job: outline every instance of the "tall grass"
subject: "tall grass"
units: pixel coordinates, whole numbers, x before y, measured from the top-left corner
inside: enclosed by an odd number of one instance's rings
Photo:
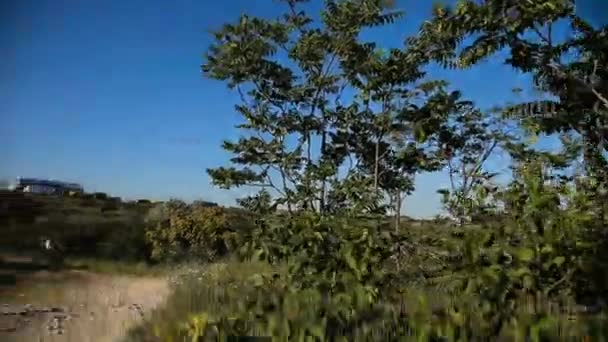
[[[191,316],[203,312],[209,312],[220,317],[227,316],[240,310],[238,301],[234,300],[240,296],[247,296],[253,289],[251,282],[251,277],[257,274],[270,274],[277,271],[277,269],[264,262],[240,262],[229,260],[228,261],[211,264],[204,266],[193,264],[181,266],[171,281],[173,291],[163,307],[159,308],[153,312],[148,320],[128,333],[125,341],[142,341],[159,340],[166,341],[170,340],[179,341],[186,337],[182,328],[181,322],[187,322]],[[286,269],[280,269],[278,271],[284,273]]]

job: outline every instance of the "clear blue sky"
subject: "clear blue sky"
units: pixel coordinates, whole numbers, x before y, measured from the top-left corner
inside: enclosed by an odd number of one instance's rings
[[[55,0],[21,0],[0,2],[0,50],[3,58],[0,66],[0,178],[27,177],[46,177],[82,183],[88,191],[102,191],[126,198],[164,199],[178,197],[187,200],[201,198],[229,205],[248,190],[224,191],[211,186],[205,168],[224,165],[229,158],[220,147],[221,139],[238,138],[239,132],[232,127],[240,120],[232,108],[238,99],[223,83],[202,77],[199,67],[211,37],[207,31],[236,18],[242,13],[272,17],[279,13],[280,5],[270,0],[230,0],[224,1],[178,0],[174,1],[128,0],[81,1]],[[432,76],[446,79],[483,107],[507,102],[506,96],[514,86],[525,88],[529,81],[495,59],[471,70],[446,72],[434,67],[431,71]],[[431,1],[397,0],[397,7],[407,10],[406,17],[390,28],[367,34],[365,38],[374,39],[387,46],[400,46],[405,36],[416,32],[418,26],[430,13]],[[436,190],[447,184],[445,174],[421,175],[417,182],[418,190],[404,204],[405,213],[418,218],[438,213],[440,206]]]

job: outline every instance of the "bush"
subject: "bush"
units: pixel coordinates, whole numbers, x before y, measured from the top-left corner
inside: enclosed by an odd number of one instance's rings
[[[82,193],[80,197],[83,199],[94,199],[94,194],[88,193]]]
[[[100,200],[105,200],[109,197],[108,196],[106,193],[100,192],[96,192],[94,193],[93,194],[93,198]]]
[[[95,207],[97,204],[98,203],[96,199],[95,200],[92,196],[90,197],[85,197],[81,198],[79,204],[83,207]]]
[[[115,229],[98,243],[97,247],[100,257],[114,260],[133,261],[145,261],[150,259],[150,248],[146,239],[144,227],[141,225],[131,225],[120,229]]]
[[[213,202],[204,201],[200,200],[197,200],[192,203],[192,207],[218,207],[218,204]]]
[[[426,340],[530,340],[543,341],[594,337],[599,340],[608,336],[608,322],[600,306],[605,295],[605,228],[606,222],[593,193],[560,185],[547,185],[538,175],[543,168],[537,163],[528,163],[526,170],[497,196],[507,204],[502,212],[489,212],[486,220],[461,226],[442,221],[431,226],[413,227],[402,233],[387,232],[383,218],[320,216],[314,213],[302,212],[283,219],[274,214],[256,215],[258,224],[239,230],[238,246],[242,256],[257,262],[268,262],[269,267],[276,269],[286,264],[288,271],[275,273],[261,272],[235,282],[214,283],[203,275],[198,285],[188,285],[177,290],[181,297],[193,300],[175,320],[156,330],[163,339],[208,338],[218,335],[269,335],[292,340],[310,336],[330,340],[345,336],[347,340],[395,340],[399,337],[408,336]],[[173,232],[166,238],[165,246],[170,246],[181,237],[203,237],[212,242],[202,222],[218,231],[226,222],[214,211],[200,214],[180,201],[163,211],[157,211],[155,217]],[[557,206],[560,195],[568,199],[571,206]],[[202,240],[191,239],[190,247],[203,246]],[[582,310],[574,303],[593,302]]]
[[[174,290],[163,307],[152,312],[151,319],[128,332],[127,341],[184,341],[187,333],[182,326],[184,322],[189,322],[190,316],[203,312],[212,312],[218,316],[228,315],[239,310],[238,303],[235,299],[246,295],[255,291],[250,280],[255,274],[270,275],[276,272],[276,268],[262,262],[229,262],[209,264],[203,267],[197,266],[189,266],[179,271],[178,275],[173,279],[172,284]]]
[[[77,191],[68,191],[67,194],[69,197],[79,198],[77,197],[82,197],[83,194],[81,192]]]
[[[482,269],[467,277],[469,290],[462,290],[455,294],[444,292],[439,288],[410,287],[406,282],[390,281],[395,275],[390,266],[390,241],[399,242],[400,238],[376,230],[371,222],[347,220],[324,220],[302,217],[284,227],[299,232],[293,241],[278,242],[298,249],[292,249],[289,260],[272,265],[262,262],[211,265],[203,271],[190,274],[179,282],[166,308],[157,311],[148,323],[129,333],[135,340],[151,340],[153,335],[161,340],[214,339],[221,335],[273,336],[281,339],[300,340],[310,335],[323,341],[340,339],[369,341],[382,340],[391,341],[409,337],[424,340],[473,341],[509,339],[520,340],[526,336],[539,341],[569,338],[580,339],[590,335],[600,339],[608,334],[605,316],[568,315],[563,312],[572,312],[572,306],[557,307],[547,296],[531,292],[513,296],[506,295],[517,288],[507,285],[506,274],[477,262]],[[482,246],[487,241],[478,238],[482,231],[476,230],[460,245],[469,256],[481,246],[470,244],[476,240]],[[421,240],[416,236],[406,236],[411,244]],[[464,264],[453,263],[456,268]],[[251,265],[267,265],[258,268]]]
[[[170,203],[157,204],[151,208],[149,210],[146,214],[144,218],[144,222],[149,226],[154,226],[158,224],[162,224],[163,222],[168,221],[170,217],[169,214],[169,207],[172,202],[168,202]]]
[[[111,211],[115,211],[120,209],[120,207],[119,203],[113,202],[104,202],[100,209],[102,213],[105,212]]]
[[[115,203],[120,204],[122,201],[121,197],[110,197],[107,199],[111,202]]]
[[[236,234],[229,226],[228,217],[223,208],[215,207],[190,206],[180,201],[175,200],[161,205],[157,205],[151,209],[146,217],[147,228],[146,233],[147,240],[152,246],[152,259],[157,260],[169,260],[173,261],[191,258],[208,261],[227,254],[235,244]]]

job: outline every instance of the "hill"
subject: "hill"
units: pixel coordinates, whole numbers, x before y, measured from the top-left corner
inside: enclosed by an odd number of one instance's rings
[[[96,198],[91,193],[76,197],[68,196],[59,197],[55,196],[25,193],[2,190],[0,194],[0,251],[18,251],[25,252],[38,249],[40,236],[47,236],[59,242],[70,253],[81,255],[112,253],[108,245],[109,241],[118,241],[128,238],[129,234],[135,235],[135,231],[143,229],[143,218],[153,203],[123,202],[116,198]]]

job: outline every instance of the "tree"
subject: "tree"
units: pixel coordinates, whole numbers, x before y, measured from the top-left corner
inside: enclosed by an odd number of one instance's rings
[[[241,95],[241,103],[235,107],[247,122],[237,126],[247,133],[237,141],[224,141],[223,148],[234,155],[232,163],[243,167],[230,166],[206,170],[215,184],[222,187],[255,186],[271,190],[276,197],[274,205],[285,204],[289,212],[298,209],[313,210],[323,213],[345,206],[339,201],[366,201],[360,210],[378,212],[384,197],[381,193],[399,174],[388,177],[393,162],[405,163],[406,153],[398,156],[388,139],[391,132],[400,125],[398,102],[409,95],[412,85],[424,75],[419,69],[419,60],[408,55],[399,49],[381,50],[372,42],[360,42],[359,33],[366,28],[391,23],[402,14],[398,11],[387,10],[385,1],[363,0],[327,1],[318,21],[299,8],[306,1],[286,0],[286,13],[274,20],[255,18],[243,15],[236,24],[228,24],[214,33],[215,41],[210,47],[202,68],[207,76],[224,81]],[[356,95],[346,105],[342,96],[346,88]],[[406,182],[400,186],[404,190],[412,185]],[[339,171],[349,163],[348,172]]]
[[[606,78],[608,74],[608,27],[595,28],[575,13],[574,0],[525,1],[489,0],[478,4],[472,1],[459,1],[454,9],[448,6],[436,6],[433,18],[424,24],[418,37],[411,39],[412,50],[418,52],[427,51],[430,59],[438,61],[449,67],[466,68],[506,47],[510,53],[504,61],[520,71],[533,74],[535,86],[557,99],[518,104],[511,107],[506,114],[523,121],[524,125],[536,133],[546,133],[575,132],[585,139],[587,146],[584,152],[588,167],[596,174],[605,174],[608,164],[606,159],[608,131],[608,82]],[[561,22],[569,24],[571,36],[561,42],[556,39],[553,28]],[[475,37],[471,44],[461,44],[466,37]]]
[[[442,154],[449,177],[450,185],[449,189],[440,189],[439,193],[443,196],[442,201],[451,216],[459,221],[460,226],[472,219],[476,211],[483,210],[487,197],[496,186],[492,184],[493,178],[501,172],[489,172],[485,165],[490,158],[515,139],[510,135],[502,121],[491,113],[483,112],[476,108],[470,101],[459,101],[456,96],[450,118],[439,134],[440,153]]]

